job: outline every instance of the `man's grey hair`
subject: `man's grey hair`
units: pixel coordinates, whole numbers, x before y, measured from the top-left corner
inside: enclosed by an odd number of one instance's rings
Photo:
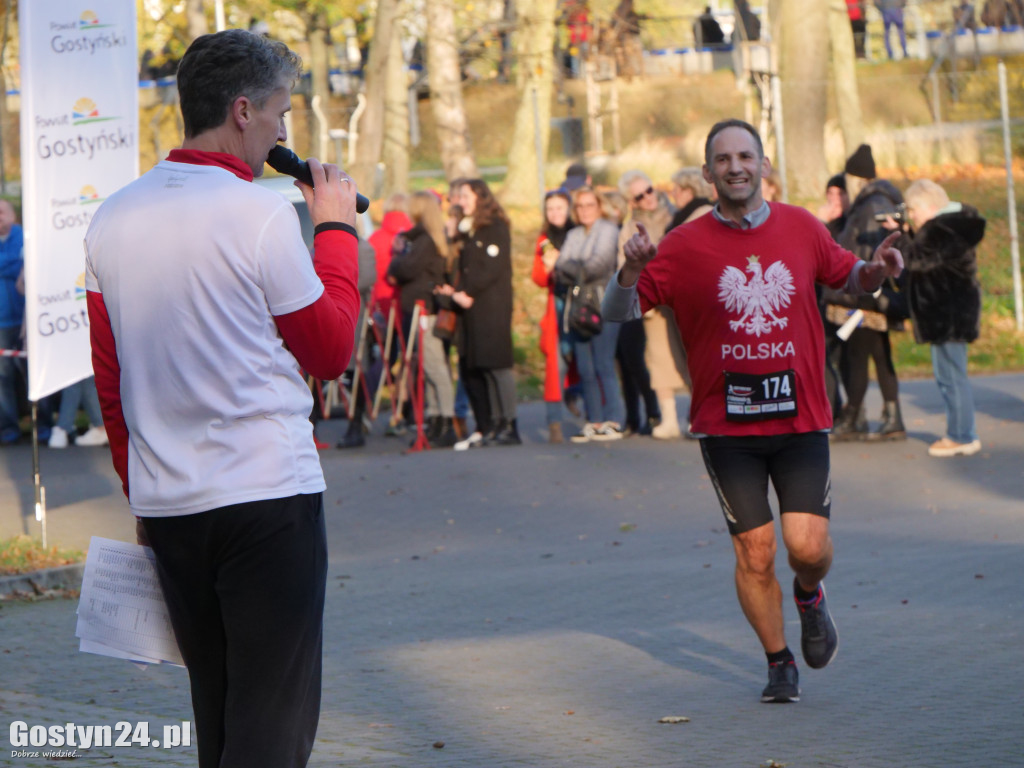
[[[290,87],[301,74],[301,59],[284,44],[240,28],[199,36],[190,46],[182,59],[177,72],[177,82],[186,138],[192,138],[224,123],[235,100],[243,95],[260,109],[275,90],[284,85]]]
[[[764,158],[764,152],[763,143],[757,129],[745,121],[738,119],[728,119],[716,123],[710,130],[705,143],[705,162],[709,167],[711,164],[711,149],[714,138],[722,131],[729,128],[740,128],[750,134],[753,138],[760,157]]]

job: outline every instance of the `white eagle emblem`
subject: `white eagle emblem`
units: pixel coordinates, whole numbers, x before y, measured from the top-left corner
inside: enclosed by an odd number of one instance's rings
[[[773,327],[785,328],[789,319],[776,315],[781,309],[790,305],[792,296],[795,292],[792,274],[782,262],[774,262],[763,274],[758,256],[748,256],[746,272],[752,273],[749,282],[742,271],[728,265],[718,281],[719,300],[723,302],[728,311],[741,313],[740,319],[728,321],[733,332],[743,327],[747,334],[759,336],[770,332]]]

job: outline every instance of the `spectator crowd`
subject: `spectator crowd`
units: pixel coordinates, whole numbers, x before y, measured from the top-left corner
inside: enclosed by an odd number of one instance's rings
[[[385,383],[391,383],[392,414],[385,434],[454,450],[520,444],[513,338],[513,263],[510,219],[485,181],[456,178],[446,196],[430,191],[393,195],[385,202],[382,224],[360,247],[360,288],[364,310],[352,364],[343,380],[350,397],[349,425],[337,448],[362,448]],[[693,436],[687,415],[677,413],[677,396],[691,390],[686,351],[673,318],[665,307],[654,307],[641,318],[618,323],[601,319],[600,308],[605,286],[623,262],[625,242],[642,228],[655,245],[668,231],[711,212],[717,195],[698,167],[680,169],[667,180],[654,180],[641,170],[625,171],[614,186],[596,185],[584,164],[572,163],[560,185],[545,195],[543,222],[534,242],[531,279],[546,295],[545,311],[538,320],[548,440],[553,443],[609,442],[639,435],[665,440]],[[818,216],[837,243],[866,260],[890,231],[898,230],[907,268],[899,279],[888,279],[875,294],[856,296],[820,287],[819,299],[826,350],[825,379],[834,418],[833,440],[905,440],[890,334],[903,332],[910,320],[915,340],[930,346],[935,378],[947,409],[947,434],[928,448],[932,456],[970,455],[980,450],[967,367],[967,345],[979,336],[981,299],[975,252],[984,235],[985,221],[974,208],[951,200],[939,184],[919,179],[902,192],[888,180],[878,178],[870,146],[861,145],[829,181]],[[52,449],[108,444],[92,377],[39,402],[39,438]],[[23,238],[14,203],[0,199],[0,331],[4,350],[23,350],[24,302]],[[13,444],[23,439],[28,408],[24,359],[0,356],[0,443]],[[864,405],[872,368],[882,395],[883,409],[873,429]],[[779,181],[772,173],[761,181],[765,201],[777,200]]]
[[[687,414],[677,413],[677,397],[691,390],[686,353],[673,318],[665,307],[653,307],[641,318],[618,323],[601,318],[600,308],[605,286],[623,262],[625,242],[642,228],[655,244],[671,229],[712,212],[717,194],[698,168],[682,168],[666,180],[655,180],[639,169],[624,172],[613,185],[597,185],[583,163],[572,163],[560,185],[545,195],[543,222],[534,242],[531,280],[546,293],[543,316],[539,317],[539,345],[544,357],[542,388],[549,442],[606,442],[636,436],[667,440],[693,436]],[[834,418],[832,440],[890,441],[906,439],[890,337],[912,321],[916,340],[931,345],[936,379],[948,408],[947,434],[928,449],[933,456],[968,455],[980,449],[967,373],[967,344],[979,336],[980,300],[974,250],[984,234],[984,221],[973,208],[952,202],[935,182],[917,181],[904,192],[877,174],[870,146],[861,145],[829,183],[818,217],[837,243],[866,261],[889,232],[899,229],[908,270],[898,279],[889,278],[875,294],[856,296],[822,287],[818,296],[827,353],[826,382]],[[402,328],[384,364],[399,372],[404,351],[412,375],[395,378],[407,391],[399,393],[387,434],[407,434],[416,424],[416,362],[422,344],[422,429],[431,447],[473,448],[519,444],[512,336],[512,257],[509,219],[486,183],[476,178],[454,180],[446,197],[430,192],[393,196],[373,241],[377,259],[371,312],[377,326]],[[879,420],[873,427],[864,406],[872,367],[884,400]],[[761,181],[765,201],[778,200],[780,180],[772,173]],[[363,421],[351,422],[360,439],[346,435],[338,447],[362,446]],[[392,306],[399,320],[387,322]]]

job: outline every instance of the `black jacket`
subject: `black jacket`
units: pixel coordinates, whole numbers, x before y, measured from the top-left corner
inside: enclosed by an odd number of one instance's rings
[[[986,222],[973,207],[964,205],[960,211],[941,214],[928,221],[916,232],[904,237],[899,244],[904,255],[908,280],[908,293],[915,338],[920,343],[970,342],[978,338],[980,332],[981,290],[978,280],[975,248],[984,236]]]
[[[870,261],[875,250],[889,233],[874,217],[879,214],[895,211],[904,201],[898,189],[887,180],[876,179],[869,182],[857,196],[847,213],[844,226],[835,238],[838,243],[865,261]],[[825,303],[883,313],[890,321],[890,329],[902,328],[902,322],[907,315],[903,278],[897,280],[889,279],[883,283],[881,295],[877,298],[870,294],[853,295],[826,288],[823,293]]]
[[[704,206],[713,206],[712,201],[702,197],[696,197],[675,212],[664,234],[686,222],[695,211]]]
[[[402,239],[395,242],[403,244],[393,255],[387,271],[395,280],[400,292],[400,306],[404,316],[411,317],[416,301],[424,300],[427,314],[435,314],[436,310],[434,288],[445,282],[445,261],[438,252],[435,244],[427,232],[420,226],[416,226],[400,235]]]
[[[514,363],[511,325],[513,297],[512,279],[511,238],[509,225],[499,220],[490,225],[466,234],[459,258],[459,283],[456,289],[464,291],[475,300],[471,308],[461,311],[460,331],[457,337],[458,349],[469,368],[496,369],[511,368]]]

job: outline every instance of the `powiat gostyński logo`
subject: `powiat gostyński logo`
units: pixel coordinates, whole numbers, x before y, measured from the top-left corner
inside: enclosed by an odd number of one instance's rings
[[[791,272],[782,262],[776,262],[763,271],[758,256],[752,254],[747,260],[746,272],[751,274],[749,281],[742,271],[732,266],[726,267],[718,282],[719,300],[723,302],[728,311],[740,313],[740,319],[728,321],[733,332],[742,328],[749,335],[760,336],[771,332],[773,327],[785,328],[789,319],[777,313],[790,305],[795,289]]]

